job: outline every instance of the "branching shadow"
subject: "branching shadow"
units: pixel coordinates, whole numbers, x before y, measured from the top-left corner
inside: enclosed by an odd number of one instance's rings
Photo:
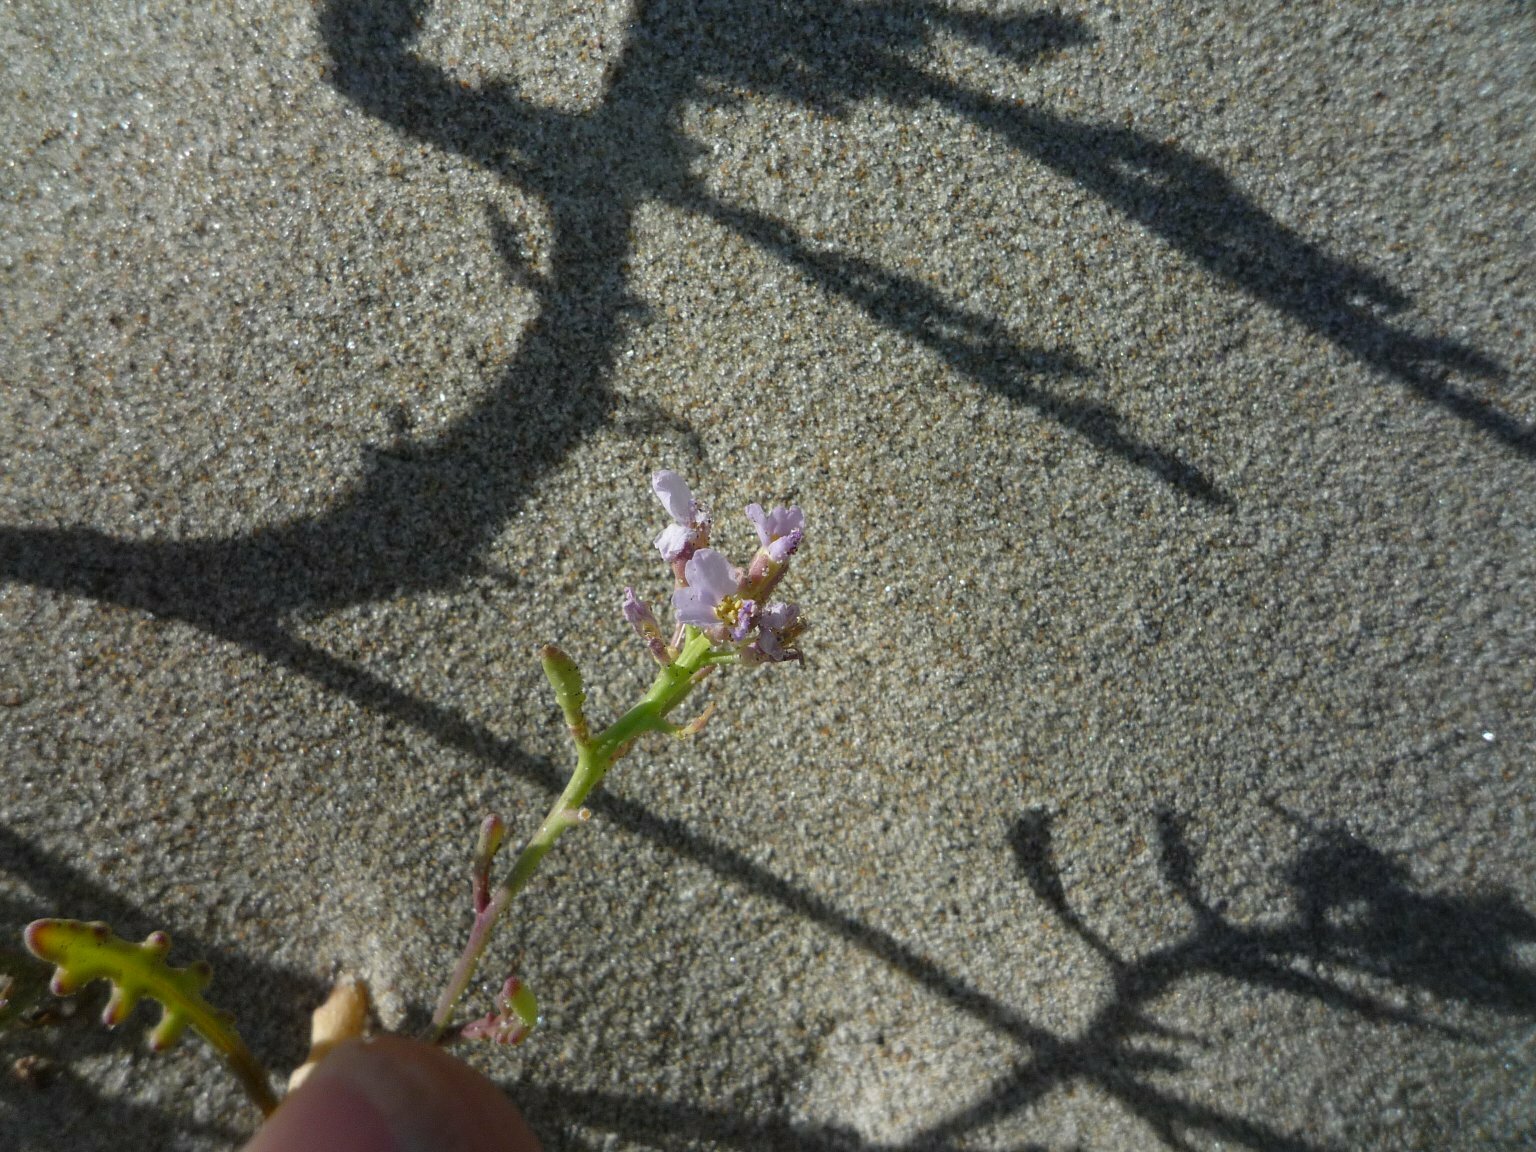
[[[234,639],[271,641],[285,612],[316,611],[462,582],[532,488],[576,443],[610,420],[612,359],[622,327],[645,313],[626,281],[635,211],[651,199],[704,215],[972,379],[1210,506],[1228,506],[1230,499],[1200,466],[1137,436],[1111,406],[1059,397],[1045,383],[1054,377],[1092,373],[1070,350],[1026,347],[994,320],[857,254],[814,248],[785,223],[707,193],[690,174],[699,147],[678,125],[684,108],[744,90],[794,100],[837,116],[871,98],[898,109],[928,102],[952,111],[1076,182],[1222,279],[1510,447],[1536,456],[1532,429],[1449,379],[1454,371],[1496,386],[1508,380],[1503,366],[1468,344],[1410,334],[1383,318],[1408,302],[1389,282],[1338,258],[1278,223],[1204,159],[1130,129],[1091,124],[967,89],[925,71],[920,61],[939,35],[959,37],[1019,65],[1092,39],[1083,21],[1049,12],[996,18],[907,0],[844,7],[825,0],[744,5],[731,0],[642,4],[607,81],[607,96],[593,112],[565,113],[527,100],[510,81],[470,88],[411,50],[428,7],[424,0],[330,0],[319,17],[336,87],[362,109],[398,129],[503,175],[543,202],[553,223],[548,272],[524,268],[510,223],[491,212],[490,237],[514,276],[537,294],[537,313],[516,355],[482,405],[430,442],[372,456],[358,479],[327,513],[235,536],[184,542],[128,541],[81,528],[0,528],[0,577],[155,611]]]
[[[1293,916],[1276,926],[1253,928],[1228,922],[1200,889],[1194,852],[1176,814],[1163,812],[1157,825],[1163,880],[1194,915],[1194,926],[1179,940],[1131,960],[1123,957],[1072,908],[1056,863],[1049,815],[1037,809],[1019,818],[1009,835],[1014,857],[1031,892],[1101,959],[1109,974],[1109,999],[1076,1037],[1059,1036],[887,932],[843,912],[832,902],[793,884],[730,846],[613,793],[602,793],[591,802],[602,818],[678,853],[888,965],[955,1010],[971,1016],[1027,1053],[1016,1070],[964,1109],[901,1145],[872,1145],[846,1129],[745,1116],[691,1105],[523,1083],[517,1099],[551,1135],[570,1123],[611,1130],[664,1147],[699,1139],[741,1148],[944,1149],[1073,1083],[1091,1083],[1148,1124],[1173,1149],[1189,1148],[1193,1131],[1262,1152],[1299,1152],[1320,1147],[1257,1121],[1180,1099],[1147,1081],[1149,1071],[1177,1072],[1185,1066],[1176,1051],[1149,1049],[1146,1044],[1178,1040],[1150,1017],[1154,1002],[1180,982],[1216,976],[1318,1001],[1331,1009],[1389,1025],[1427,1029],[1464,1039],[1457,1031],[1353,986],[1345,977],[1361,976],[1506,1013],[1536,1018],[1536,974],[1515,961],[1514,947],[1536,940],[1536,919],[1503,894],[1469,900],[1414,892],[1400,864],[1336,829],[1313,830],[1309,845],[1283,873],[1295,893]],[[533,760],[471,719],[418,699],[312,648],[295,648],[283,662],[490,764],[556,789],[561,776],[551,764]],[[324,990],[233,952],[187,937],[187,953],[208,955],[240,996],[241,1019],[254,1019],[258,1005],[276,1006],[252,1044],[280,1064],[297,1062],[303,1012]],[[140,909],[100,887],[66,863],[0,828],[0,866],[43,892],[51,907],[109,920],[131,935],[156,927]],[[165,1119],[129,1107],[123,1124],[163,1124]],[[24,920],[37,910],[3,906],[0,920]],[[70,1093],[90,1091],[72,1079]]]
[[[1211,1140],[1260,1152],[1317,1152],[1330,1146],[1248,1116],[1182,1098],[1152,1080],[1187,1068],[1179,1049],[1200,1040],[1168,1030],[1154,1018],[1158,1000],[1182,983],[1215,978],[1316,1001],[1338,1014],[1473,1042],[1473,1037],[1395,1002],[1404,991],[1424,991],[1440,1004],[1467,1004],[1536,1020],[1536,971],[1517,962],[1516,948],[1536,941],[1536,918],[1504,893],[1468,898],[1418,893],[1399,863],[1334,826],[1310,827],[1307,844],[1282,872],[1293,892],[1291,916],[1256,928],[1229,921],[1200,890],[1197,860],[1180,816],[1167,809],[1156,818],[1161,879],[1194,916],[1192,926],[1178,939],[1133,958],[1122,956],[1071,907],[1052,845],[1051,816],[1033,809],[1014,823],[1008,842],[1030,891],[1101,960],[1109,986],[1104,1003],[1075,1035],[1056,1035],[881,932],[846,921],[811,897],[791,901],[796,911],[874,955],[1019,1046],[1022,1056],[1014,1070],[950,1116],[900,1143],[868,1142],[846,1127],[743,1115],[694,1105],[525,1083],[515,1089],[520,1104],[549,1132],[571,1122],[660,1148],[714,1145],[747,1149],[810,1149],[816,1152],[922,1152],[971,1146],[970,1138],[1034,1106],[1055,1091],[1091,1085],[1142,1121],[1166,1148],[1189,1151]],[[724,871],[739,882],[758,881],[727,866]]]
[[[1159,1024],[1154,1015],[1158,1000],[1185,982],[1216,978],[1313,1000],[1340,1014],[1470,1041],[1478,1039],[1395,1003],[1397,993],[1421,989],[1441,1004],[1464,1003],[1536,1020],[1536,971],[1517,963],[1516,948],[1536,941],[1536,918],[1505,893],[1465,898],[1415,892],[1400,864],[1335,827],[1311,827],[1305,847],[1282,872],[1293,892],[1291,915],[1276,923],[1254,928],[1229,921],[1201,891],[1196,856],[1179,815],[1167,810],[1156,817],[1161,879],[1194,916],[1192,926],[1180,938],[1133,958],[1120,955],[1070,904],[1057,863],[1048,813],[1032,809],[1015,822],[1008,840],[1028,889],[1101,960],[1108,978],[1104,1004],[1073,1036],[1054,1034],[883,932],[847,918],[823,902],[718,849],[703,854],[721,874],[769,896],[901,972],[955,1009],[968,1013],[1020,1047],[1017,1066],[968,1105],[924,1131],[898,1143],[869,1142],[848,1128],[773,1117],[748,1117],[726,1110],[534,1083],[519,1084],[514,1094],[536,1124],[551,1134],[572,1123],[660,1148],[713,1145],[746,1149],[809,1149],[815,1152],[922,1152],[971,1146],[969,1138],[1032,1107],[1057,1090],[1093,1086],[1143,1122],[1167,1149],[1187,1150],[1214,1140],[1259,1152],[1317,1152],[1329,1146],[1233,1111],[1181,1098],[1152,1080],[1187,1068],[1179,1046],[1200,1042]],[[1362,992],[1360,977],[1379,990]]]
[[[503,82],[470,91],[409,51],[426,8],[421,4],[336,1],[326,8],[321,26],[335,61],[335,85],[372,114],[433,145],[450,149],[507,176],[550,206],[557,240],[577,232],[558,223],[567,216],[587,221],[606,211],[626,223],[639,203],[653,198],[705,216],[762,247],[834,296],[841,296],[879,323],[926,347],[964,375],[1054,419],[1101,449],[1149,470],[1176,487],[1215,506],[1230,503],[1210,479],[1171,452],[1138,442],[1111,408],[1056,398],[1036,381],[1088,372],[1071,352],[1023,347],[994,320],[949,302],[920,281],[884,270],[854,254],[812,252],[793,230],[760,214],[721,202],[699,187],[688,167],[698,148],[676,125],[687,104],[715,98],[721,83],[772,92],[839,114],[855,101],[877,97],[899,105],[922,93],[894,66],[901,53],[926,47],[936,26],[945,25],[1021,62],[1086,37],[1078,21],[1051,15],[994,19],[938,12],[921,5],[844,8],[797,4],[642,6],[621,58],[608,72],[608,95],[594,113],[565,114],[532,104]],[[703,41],[705,53],[680,52],[676,46]],[[500,229],[498,248],[512,248]]]
[[[1049,814],[1034,809],[1015,823],[1010,839],[1016,861],[1035,896],[1102,960],[1109,974],[1111,996],[1074,1038],[1032,1044],[1029,1059],[976,1102],[928,1131],[913,1147],[942,1146],[1032,1104],[1069,1081],[1091,1083],[1144,1121],[1170,1149],[1191,1149],[1193,1133],[1265,1152],[1320,1147],[1251,1120],[1178,1099],[1145,1079],[1148,1070],[1180,1071],[1184,1062],[1173,1049],[1147,1046],[1176,1039],[1150,1015],[1155,1002],[1180,982],[1215,977],[1315,1000],[1332,1009],[1381,1023],[1429,1030],[1461,1039],[1472,1038],[1356,985],[1361,974],[1390,982],[1395,989],[1426,989],[1440,1000],[1468,1003],[1523,1017],[1536,1016],[1536,972],[1516,963],[1515,946],[1536,940],[1536,919],[1505,894],[1473,900],[1421,895],[1407,885],[1405,872],[1387,856],[1334,828],[1313,829],[1312,841],[1285,872],[1295,894],[1295,913],[1277,926],[1249,927],[1227,920],[1202,893],[1196,877],[1196,859],[1177,813],[1160,812],[1157,823],[1162,879],[1194,915],[1194,924],[1180,939],[1132,959],[1121,956],[1071,907],[1056,863]]]
[[[939,88],[932,97],[996,132],[1020,150],[1075,181],[1215,275],[1376,370],[1524,456],[1536,458],[1536,429],[1510,416],[1490,400],[1450,382],[1454,371],[1498,387],[1510,383],[1508,371],[1495,359],[1462,342],[1421,336],[1391,324],[1386,317],[1407,307],[1408,298],[1380,276],[1332,256],[1271,217],[1207,160],[1129,129],[1081,123],[1037,108],[1023,109],[974,94]]]

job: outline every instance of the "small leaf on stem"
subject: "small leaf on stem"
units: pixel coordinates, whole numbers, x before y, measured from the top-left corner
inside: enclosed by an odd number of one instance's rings
[[[543,646],[539,653],[545,674],[555,691],[557,701],[577,745],[587,744],[589,737],[588,725],[583,710],[585,699],[584,688],[580,672],[574,661],[553,644]]]
[[[489,876],[491,865],[505,839],[506,826],[499,816],[492,814],[482,823],[472,865],[473,893],[474,908],[477,915],[485,910],[491,900]]]
[[[715,701],[709,701],[699,715],[685,725],[670,724],[668,730],[676,738],[684,739],[696,735],[703,729],[715,709]]]
[[[538,1023],[538,1006],[534,992],[514,976],[509,976],[497,998],[498,1013],[493,1013],[464,1025],[460,1032],[461,1037],[468,1039],[488,1039],[504,1045],[517,1045],[527,1038]]]

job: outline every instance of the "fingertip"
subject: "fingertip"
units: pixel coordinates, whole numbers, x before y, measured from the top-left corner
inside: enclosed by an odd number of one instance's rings
[[[518,1112],[496,1085],[441,1049],[417,1041],[388,1037],[343,1044],[319,1065],[301,1087],[293,1092],[249,1143],[244,1152],[541,1152],[537,1141]]]

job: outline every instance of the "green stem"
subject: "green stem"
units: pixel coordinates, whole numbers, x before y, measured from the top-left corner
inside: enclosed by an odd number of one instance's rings
[[[236,1037],[236,1048],[222,1049],[231,1069],[247,1094],[265,1116],[270,1116],[277,1106],[277,1100],[271,1090],[267,1071]]]
[[[223,1055],[242,1088],[264,1115],[272,1115],[278,1102],[271,1089],[268,1071],[247,1047],[228,1018],[210,1008],[198,998],[186,996],[179,985],[151,973],[145,984],[146,993],[163,1004],[175,1005],[175,1010],[184,1016],[189,1024],[210,1046]]]
[[[632,743],[647,732],[667,732],[673,729],[666,716],[683,702],[698,682],[699,674],[714,663],[710,638],[690,626],[676,660],[661,669],[647,694],[615,722],[596,735],[589,736],[582,708],[585,699],[574,663],[556,649],[547,646],[540,654],[577,748],[577,767],[532,839],[524,846],[506,880],[497,887],[494,897],[476,915],[468,941],[436,1005],[429,1034],[432,1041],[443,1041],[451,1014],[470,983],[495,926],[561,836],[574,822],[583,802]]]

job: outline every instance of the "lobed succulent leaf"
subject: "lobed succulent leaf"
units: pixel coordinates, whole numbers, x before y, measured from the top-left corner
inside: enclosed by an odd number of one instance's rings
[[[189,1024],[189,1014],[200,1010],[214,1016],[216,1012],[199,995],[212,976],[206,963],[175,970],[164,961],[171,944],[165,932],[153,933],[137,946],[114,935],[106,924],[61,920],[39,920],[28,926],[24,936],[28,948],[41,959],[57,965],[50,986],[57,995],[70,995],[96,979],[107,979],[113,990],[101,1020],[108,1027],[116,1027],[132,1013],[140,998],[146,994],[162,1004],[162,1019],[153,1036],[157,1048],[167,1047]]]
[[[178,969],[165,963],[172,941],[167,933],[156,931],[138,945],[117,937],[105,923],[43,918],[32,923],[24,931],[25,944],[34,955],[57,966],[49,986],[59,996],[69,995],[98,979],[106,979],[113,989],[101,1021],[109,1028],[124,1022],[142,997],[159,1002],[163,1015],[149,1037],[153,1051],[170,1049],[189,1026],[228,1059],[245,1090],[266,1113],[277,1106],[265,1073],[236,1034],[229,1016],[213,1008],[200,994],[212,979],[212,968],[202,960]]]

